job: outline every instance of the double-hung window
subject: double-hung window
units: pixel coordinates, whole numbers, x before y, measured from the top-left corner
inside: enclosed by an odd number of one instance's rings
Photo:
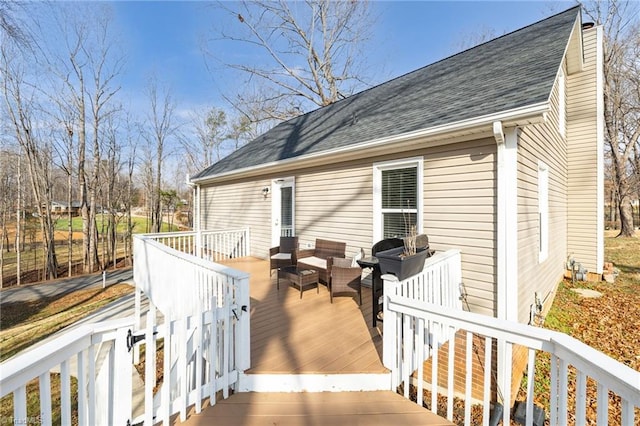
[[[422,232],[422,179],[423,161],[421,157],[397,162],[379,163],[374,165],[374,240],[377,241],[381,239],[393,237],[403,237],[408,234],[412,226],[416,226],[416,232]]]

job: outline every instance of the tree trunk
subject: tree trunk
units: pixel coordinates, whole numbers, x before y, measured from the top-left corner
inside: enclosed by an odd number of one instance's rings
[[[616,237],[635,237],[634,227],[633,220],[633,211],[631,203],[629,199],[625,197],[619,204],[619,209],[620,221],[621,225],[620,232]]]

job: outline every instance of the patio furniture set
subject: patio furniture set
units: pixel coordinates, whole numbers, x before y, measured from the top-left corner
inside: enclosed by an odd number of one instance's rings
[[[358,295],[359,302],[361,305],[361,269],[354,259],[345,259],[346,243],[316,238],[315,247],[310,249],[298,249],[298,237],[281,237],[279,246],[270,249],[270,266],[271,270],[277,269],[277,287],[279,291],[279,279],[287,280],[299,288],[301,299],[304,287],[324,283],[329,288],[331,304],[335,294],[354,293]]]
[[[380,269],[380,259],[375,256],[384,251],[400,248],[404,246],[404,240],[399,238],[389,238],[379,241],[372,247],[371,256],[365,257],[362,249],[351,258],[346,258],[346,243],[322,239],[316,239],[314,248],[306,249],[299,249],[298,237],[281,237],[279,246],[270,249],[270,271],[277,270],[277,290],[281,279],[288,281],[299,289],[301,299],[304,288],[315,285],[319,293],[319,283],[327,284],[332,304],[334,295],[341,294],[354,294],[358,296],[358,303],[362,305],[362,270],[369,267],[372,271],[371,289],[372,293],[372,325],[376,326],[377,321],[381,321],[379,315],[382,310],[381,297],[383,292],[382,273],[390,273],[386,268]],[[423,234],[417,237],[416,245],[420,251],[427,251],[427,257],[434,252],[429,250],[428,237]]]

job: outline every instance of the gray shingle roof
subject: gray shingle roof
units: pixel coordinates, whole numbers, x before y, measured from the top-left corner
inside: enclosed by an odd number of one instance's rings
[[[208,177],[304,155],[328,151],[364,142],[510,110],[544,102],[548,99],[575,21],[581,10],[578,6],[559,14],[366,90],[330,105],[281,123],[230,155],[195,175],[194,179]]]

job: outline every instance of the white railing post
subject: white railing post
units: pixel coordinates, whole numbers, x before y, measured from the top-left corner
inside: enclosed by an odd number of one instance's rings
[[[128,342],[127,338],[130,328],[119,328],[116,332],[116,337],[113,350],[114,358],[113,373],[113,401],[111,418],[114,425],[125,425],[132,420],[132,356],[127,347]]]
[[[387,368],[393,371],[398,367],[397,361],[398,357],[396,352],[398,337],[396,333],[397,312],[388,309],[388,295],[395,291],[396,286],[398,282],[395,276],[385,275],[383,277],[383,292],[384,296],[383,301],[383,315],[384,319],[383,324],[383,365]]]
[[[236,288],[236,293],[239,312],[237,313],[239,317],[236,338],[237,368],[242,371],[247,370],[251,367],[250,356],[250,306],[249,281],[248,277],[238,281]]]

